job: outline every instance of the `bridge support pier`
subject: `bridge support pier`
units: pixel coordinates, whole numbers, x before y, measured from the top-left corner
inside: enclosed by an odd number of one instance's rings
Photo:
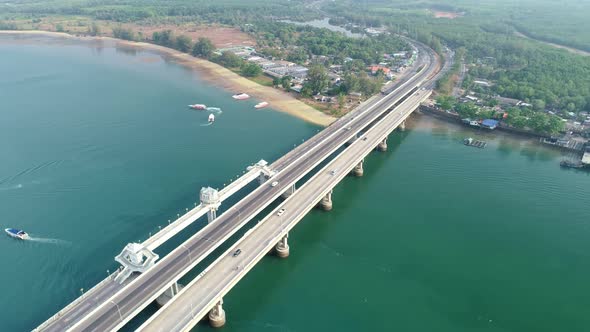
[[[225,312],[222,307],[223,301],[223,299],[220,299],[220,300],[211,310],[208,315],[209,322],[212,327],[217,328],[224,326],[226,322],[226,317]]]
[[[216,218],[217,217],[216,214],[217,208],[213,208],[213,207],[207,212],[207,216],[208,222],[209,223],[213,222]]]
[[[388,146],[387,145],[387,136],[384,140],[377,145],[377,150],[384,152],[387,151]]]
[[[277,244],[275,247],[275,251],[278,257],[283,258],[285,258],[289,256],[290,252],[288,243],[287,238],[288,240],[288,232]]]
[[[221,204],[221,200],[219,196],[219,192],[217,190],[210,187],[202,188],[200,192],[200,198],[201,204],[209,207],[209,211],[207,213],[208,223],[210,223],[216,219],[216,212]]]
[[[286,190],[282,195],[282,197],[286,199],[287,198],[291,196],[296,190],[296,185],[294,184]]]
[[[363,176],[364,172],[363,166],[364,160],[361,160],[358,165],[354,167],[352,171],[352,172],[355,176],[359,177]]]
[[[332,210],[333,206],[332,199],[332,190],[330,190],[322,199],[319,204],[322,209],[326,211],[328,211]]]
[[[397,127],[401,130],[399,131],[405,131],[406,125],[406,121],[405,120]]]
[[[176,281],[173,285],[158,297],[156,298],[156,302],[160,307],[164,306],[167,302],[179,293],[179,292],[185,287],[177,282]]]

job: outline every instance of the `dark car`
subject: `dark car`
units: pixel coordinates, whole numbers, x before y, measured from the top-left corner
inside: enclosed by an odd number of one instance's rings
[[[233,256],[234,257],[238,256],[241,252],[241,249],[236,249],[238,250],[234,251]]]

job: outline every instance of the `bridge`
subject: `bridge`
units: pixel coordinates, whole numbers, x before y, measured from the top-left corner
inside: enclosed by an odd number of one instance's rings
[[[129,244],[116,259],[123,267],[101,282],[38,327],[33,331],[113,331],[119,329],[165,292],[170,298],[169,302],[139,328],[146,331],[188,331],[208,313],[212,326],[221,326],[226,321],[221,299],[273,246],[280,257],[289,256],[288,231],[298,223],[306,213],[319,203],[325,209],[332,208],[331,191],[350,171],[357,175],[363,175],[363,158],[376,148],[384,151],[387,147],[387,137],[396,127],[405,127],[405,120],[431,92],[430,86],[437,67],[433,51],[418,43],[419,59],[414,71],[387,94],[373,97],[270,165],[263,161],[249,167],[248,172],[221,191],[210,188],[201,189],[201,203],[142,243]],[[246,232],[241,239],[181,290],[177,282],[204,259],[281,196],[286,198],[274,211]],[[154,250],[204,214],[208,214],[208,224],[160,260]],[[260,185],[218,217],[215,213],[223,201],[257,178]],[[239,249],[242,253],[234,258],[233,253]],[[309,180],[301,181],[306,175],[313,175]],[[301,188],[296,187],[297,182],[305,182]],[[317,170],[322,163],[326,165]]]

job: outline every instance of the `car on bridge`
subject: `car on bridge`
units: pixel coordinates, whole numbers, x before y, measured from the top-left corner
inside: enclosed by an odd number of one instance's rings
[[[279,210],[277,214],[277,216],[282,216],[284,214],[285,210],[285,208],[283,208]]]
[[[241,249],[238,249],[234,251],[232,255],[234,256],[232,257],[236,257],[241,253]]]
[[[276,187],[274,186],[278,185],[278,181],[275,181],[271,183],[271,187]]]

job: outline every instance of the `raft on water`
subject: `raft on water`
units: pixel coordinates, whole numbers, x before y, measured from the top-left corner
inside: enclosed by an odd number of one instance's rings
[[[470,137],[465,139],[463,141],[466,146],[470,146],[480,148],[484,148],[487,146],[487,142],[473,139],[473,138]]]

